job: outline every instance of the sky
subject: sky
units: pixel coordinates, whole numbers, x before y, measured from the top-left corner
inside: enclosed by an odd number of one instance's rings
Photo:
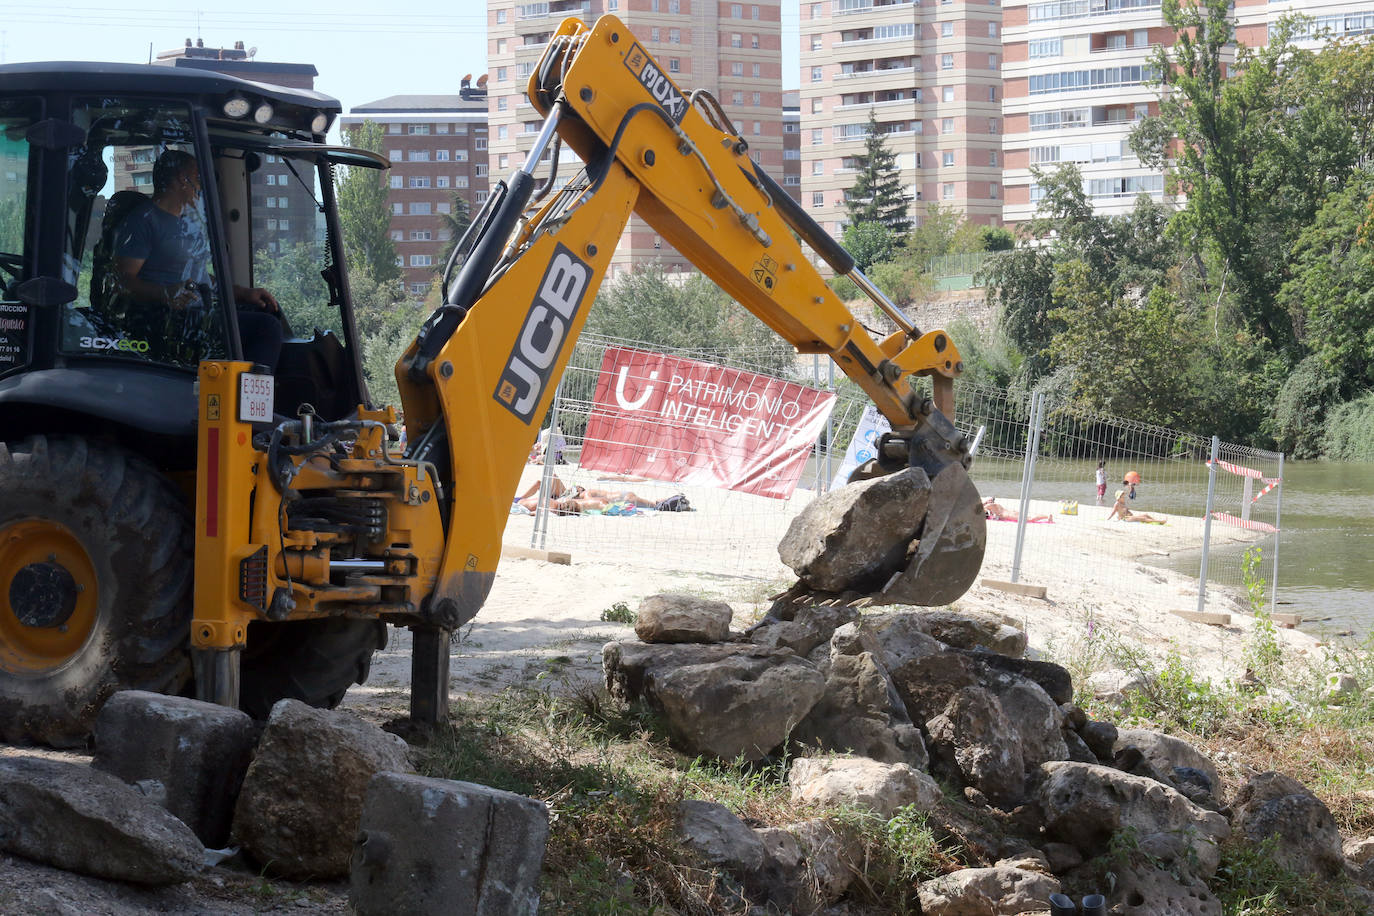
[[[345,109],[399,93],[455,93],[464,74],[479,75],[486,70],[485,0],[392,0],[385,2],[294,0],[273,4],[255,0],[239,3],[211,0],[167,0],[87,0],[81,3],[0,1],[0,63],[80,59],[145,64],[151,55],[182,46],[187,38],[202,39],[207,47],[232,47],[237,40],[257,50],[256,60],[314,64],[318,70],[316,89],[340,99]],[[797,0],[783,0],[784,88],[795,88],[798,83]]]

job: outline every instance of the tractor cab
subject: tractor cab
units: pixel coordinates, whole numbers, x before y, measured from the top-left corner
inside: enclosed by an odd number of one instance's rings
[[[0,65],[0,422],[8,438],[71,433],[110,440],[148,456],[167,471],[194,467],[197,406],[193,391],[198,363],[206,359],[244,358],[243,328],[263,316],[245,316],[241,290],[266,288],[279,303],[284,342],[275,368],[276,413],[292,415],[307,402],[325,420],[341,419],[367,400],[349,299],[335,198],[334,167],[386,168],[387,160],[370,152],[327,145],[324,135],[341,109],[337,101],[317,93],[253,83],[227,75],[154,66],[81,63]]]

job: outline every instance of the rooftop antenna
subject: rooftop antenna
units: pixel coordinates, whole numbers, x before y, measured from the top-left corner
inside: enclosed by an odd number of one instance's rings
[[[258,51],[257,47],[253,46],[248,49],[246,53],[247,58],[250,60],[254,59]]]

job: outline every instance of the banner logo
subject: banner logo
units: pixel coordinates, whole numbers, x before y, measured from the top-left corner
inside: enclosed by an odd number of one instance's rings
[[[535,410],[565,343],[591,278],[591,267],[578,258],[564,245],[558,244],[497,385],[494,398],[526,425],[533,421]]]
[[[675,123],[680,124],[685,116],[688,106],[684,97],[671,80],[657,65],[647,53],[636,43],[630,49],[625,58],[626,67],[631,70],[654,99],[669,115]]]

